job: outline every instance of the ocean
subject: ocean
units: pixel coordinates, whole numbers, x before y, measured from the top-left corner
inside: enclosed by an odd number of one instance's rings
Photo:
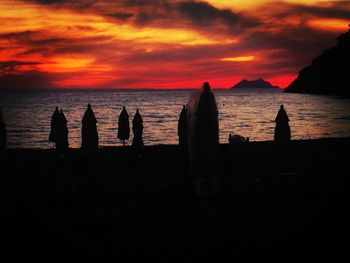
[[[69,137],[69,147],[74,148],[79,148],[81,143],[81,120],[85,111],[87,104],[90,103],[98,121],[98,130],[100,141],[100,146],[121,146],[122,142],[117,139],[117,126],[118,118],[123,106],[126,106],[131,122],[136,110],[139,109],[144,121],[144,139],[145,145],[171,144],[178,144],[177,129],[177,121],[183,105],[187,103],[189,96],[193,90],[49,90],[45,91],[8,91],[0,93],[0,104],[7,127],[7,134],[8,148],[39,148],[43,149],[52,148],[53,144],[48,141],[51,117],[56,106],[63,109],[68,121]],[[255,91],[243,92],[234,92],[230,90],[214,90],[218,106],[219,112],[220,143],[228,143],[229,134],[239,134],[245,137],[249,137],[251,141],[260,141],[273,140],[273,136],[275,123],[273,121],[282,103],[289,117],[292,135],[292,140],[350,136],[350,101],[339,97],[272,92],[264,93]],[[127,144],[131,145],[132,134]]]

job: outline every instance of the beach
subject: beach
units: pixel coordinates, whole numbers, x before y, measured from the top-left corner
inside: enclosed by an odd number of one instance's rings
[[[285,149],[277,148],[273,141],[229,144],[220,144],[220,161],[221,191],[213,196],[197,196],[189,171],[187,154],[177,145],[164,145],[146,146],[141,153],[136,153],[130,146],[99,148],[95,155],[87,155],[73,148],[62,157],[52,149],[8,149],[2,158],[1,177],[1,219],[3,228],[2,239],[6,241],[3,251],[14,256],[21,252],[32,258],[46,255],[104,256],[138,258],[156,258],[166,262],[177,261],[184,258],[224,259],[269,257],[297,257],[304,255],[311,259],[329,257],[333,258],[347,254],[346,245],[342,241],[347,223],[346,216],[347,168],[349,157],[346,153],[350,144],[350,138],[341,138],[292,141]]]

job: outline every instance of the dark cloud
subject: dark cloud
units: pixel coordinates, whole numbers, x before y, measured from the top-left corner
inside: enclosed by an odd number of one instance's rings
[[[186,1],[184,2],[180,2],[177,6],[180,13],[189,20],[196,25],[209,25],[214,23],[219,20],[227,24],[236,24],[241,18],[241,16],[229,10],[223,9],[219,9],[207,3],[203,2],[196,2]]]
[[[11,40],[17,43],[22,44],[36,46],[41,46],[50,45],[58,43],[65,41],[65,38],[51,37],[44,36],[48,34],[47,33],[46,31],[39,30],[37,31],[27,31],[17,32],[5,34],[0,34],[0,39]]]
[[[113,38],[110,36],[97,36],[76,38],[68,37],[52,37],[52,35],[49,31],[40,30],[36,31],[27,31],[5,34],[0,34],[0,40],[3,39],[10,40],[14,43],[19,44],[22,48],[27,47],[28,49],[17,54],[19,55],[40,54],[44,55],[76,53],[86,53],[90,52],[94,50],[105,48],[112,48],[112,44],[110,42]],[[70,26],[69,30],[89,31],[94,30],[90,27],[80,26]]]
[[[129,13],[125,12],[125,13],[120,12],[116,12],[116,13],[107,14],[108,16],[116,19],[119,20],[125,21],[129,19],[135,15],[133,13]]]
[[[17,67],[22,66],[31,66],[41,64],[40,62],[26,61],[22,61],[13,60],[9,61],[0,61],[0,71],[1,75],[5,75],[7,74],[15,71]]]
[[[175,12],[175,8],[174,4],[170,1],[166,0],[156,0],[154,1],[126,1],[122,6],[128,10],[133,10],[133,18],[131,21],[134,25],[139,26],[145,26],[168,27],[175,27],[173,26],[181,27],[180,20],[175,24],[172,22],[179,16]]]
[[[178,17],[186,19],[185,25],[188,25],[188,22],[197,30],[205,34],[214,36],[218,34],[223,35],[231,36],[234,34],[241,34],[249,29],[258,27],[262,23],[254,17],[247,14],[235,12],[230,9],[221,9],[214,6],[210,4],[205,2],[188,1],[179,2],[176,6],[178,13]]]
[[[162,6],[169,6],[170,4],[171,3],[175,1],[167,0],[151,0],[153,1],[147,0],[121,0],[118,2],[122,3],[123,6],[128,7],[141,7],[143,8],[149,6],[157,7]]]
[[[179,28],[185,28],[192,27],[193,29],[211,34],[209,31],[216,27],[217,29],[223,26],[226,26],[226,33],[230,34],[233,32],[237,32],[242,31],[248,28],[257,26],[261,23],[253,17],[249,17],[243,14],[234,12],[228,9],[223,9],[217,8],[210,4],[205,2],[189,1],[155,1],[159,3],[156,6],[152,1],[152,5],[141,2],[144,6],[140,8],[135,9],[134,19],[132,21],[137,25],[150,25],[158,27]],[[219,30],[223,33],[221,29]]]
[[[48,5],[55,4],[63,4],[68,2],[72,2],[69,0],[34,0],[34,2],[36,2],[40,4]]]
[[[309,14],[314,15],[318,17],[325,18],[333,18],[349,20],[350,23],[350,1],[341,1],[339,2],[332,2],[326,5],[317,6],[301,5],[294,5],[290,4],[289,6],[292,13],[296,12],[295,13],[300,15],[303,14]]]
[[[271,54],[270,61],[283,60],[280,67],[293,67],[295,72],[298,72],[300,68],[305,66],[310,63],[313,58],[321,54],[326,49],[336,44],[337,33],[313,30],[310,28],[303,28],[297,29],[292,27],[287,30],[274,33],[261,31],[250,34],[242,40],[243,43],[241,48],[246,52],[250,50],[263,51],[269,52]]]
[[[61,6],[66,5],[72,7],[88,7],[92,5],[96,2],[99,2],[96,0],[31,0],[31,2],[32,2],[43,5],[54,6]]]
[[[93,37],[67,40],[66,45],[59,45],[52,48],[46,53],[51,54],[87,54],[97,52],[98,50],[100,54],[103,51],[107,52],[107,53],[119,47],[118,43],[114,42],[110,42],[111,38],[109,37],[104,37]]]
[[[67,38],[45,38],[43,39],[28,39],[24,41],[22,39],[22,43],[24,43],[31,46],[49,46],[66,42],[67,40]]]
[[[114,19],[116,23],[125,22],[132,23],[137,26],[149,26],[175,28],[186,28],[190,26],[197,30],[203,31],[208,30],[208,26],[222,25],[227,27],[229,33],[235,32],[236,33],[248,28],[254,27],[260,24],[259,20],[241,13],[236,13],[229,9],[221,9],[202,1],[190,1],[152,0],[154,1],[138,0],[127,0],[113,1],[109,0],[71,1],[67,0],[63,1],[53,0],[48,1],[34,0],[34,2],[41,4],[50,5],[54,7],[61,7],[87,13],[92,13],[103,16],[110,20]]]
[[[103,2],[108,2],[109,0],[100,1],[96,0],[27,0],[34,3],[48,7],[59,8],[64,8],[73,10],[81,12],[83,12],[87,10],[93,10],[96,3]]]
[[[159,20],[160,16],[158,14],[157,16],[151,15],[148,13],[141,11],[136,15],[134,20],[133,21],[135,24],[140,25],[144,25],[151,24],[149,23],[156,21],[154,20]]]
[[[49,88],[53,87],[53,84],[51,76],[46,73],[35,71],[27,71],[29,72],[25,72],[13,74],[6,74],[2,76],[0,76],[0,87],[3,89],[21,89],[19,90],[28,89],[40,89]]]
[[[335,44],[335,39],[338,34],[333,32],[321,31],[314,30],[310,28],[299,28],[289,27],[287,30],[287,28],[283,31],[277,32],[259,31],[253,32],[242,39],[244,49],[280,49],[289,50],[293,52],[310,53],[314,52],[317,48],[324,48],[330,45]],[[310,49],[311,46],[314,49]]]
[[[1,62],[0,60],[0,68],[12,67],[26,65],[35,65],[40,64],[39,62],[35,62],[19,61],[14,60],[10,61],[5,61]]]
[[[24,55],[39,54],[44,54],[48,52],[48,49],[46,48],[31,48],[23,52],[21,52],[17,55],[23,56]]]
[[[0,39],[10,39],[14,40],[21,39],[25,39],[32,36],[34,32],[34,31],[27,30],[27,31],[16,32],[10,33],[0,34]]]

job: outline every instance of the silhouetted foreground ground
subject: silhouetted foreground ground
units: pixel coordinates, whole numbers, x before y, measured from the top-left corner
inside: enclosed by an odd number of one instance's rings
[[[221,164],[223,187],[221,194],[210,197],[196,197],[188,171],[188,163],[177,146],[146,146],[141,158],[129,148],[100,148],[96,157],[85,156],[78,150],[72,150],[62,159],[52,150],[8,150],[2,169],[0,215],[1,222],[2,256],[8,254],[12,257],[23,256],[27,258],[44,257],[48,260],[71,254],[77,257],[96,256],[130,257],[128,259],[154,257],[164,262],[177,261],[183,258],[202,259],[269,258],[276,258],[284,261],[291,258],[302,259],[337,258],[347,254],[347,234],[349,204],[345,197],[348,189],[346,169],[349,163],[350,138],[304,141],[293,141],[286,153],[277,152],[272,142],[254,142],[238,145],[221,145]]]

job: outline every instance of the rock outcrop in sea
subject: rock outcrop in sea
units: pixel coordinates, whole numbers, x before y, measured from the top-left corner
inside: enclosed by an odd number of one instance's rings
[[[326,50],[319,56],[312,61],[311,65],[306,67],[300,71],[298,77],[286,88],[284,92],[297,93],[319,94],[326,95],[336,95],[348,98],[350,98],[350,76],[349,72],[350,60],[350,28],[349,31],[341,35],[337,39],[337,44],[336,46]]]
[[[264,91],[264,90],[269,91],[280,91],[280,88],[277,86],[273,86],[270,82],[263,80],[265,79],[259,78],[261,79],[253,80],[248,80],[244,79],[235,85],[231,87],[232,90],[237,91],[255,90]]]

